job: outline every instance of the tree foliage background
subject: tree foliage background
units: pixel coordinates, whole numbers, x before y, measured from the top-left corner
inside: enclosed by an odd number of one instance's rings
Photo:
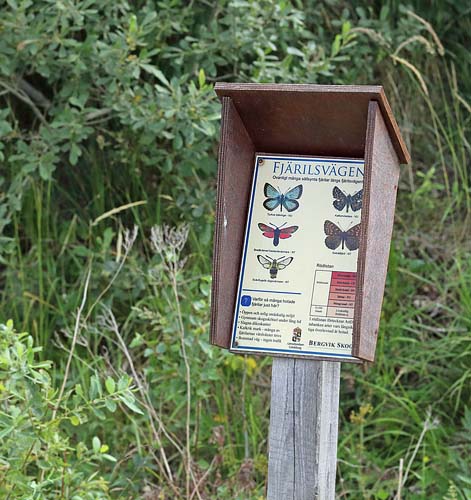
[[[212,88],[215,81],[357,84],[383,83],[413,157],[413,164],[403,170],[376,364],[364,367],[343,366],[337,498],[471,499],[469,450],[471,430],[470,263],[470,59],[467,43],[471,27],[470,8],[464,1],[402,2],[250,0],[195,1],[5,0],[0,21],[0,371],[0,493],[2,498],[225,499],[263,498],[266,474],[270,359],[229,355],[208,345],[209,298],[217,148],[220,107]]]

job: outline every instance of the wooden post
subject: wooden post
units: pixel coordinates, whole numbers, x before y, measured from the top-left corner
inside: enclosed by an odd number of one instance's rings
[[[335,500],[336,461],[337,450],[340,362],[335,362],[285,358],[274,358],[272,369],[271,408],[269,437],[268,500]]]

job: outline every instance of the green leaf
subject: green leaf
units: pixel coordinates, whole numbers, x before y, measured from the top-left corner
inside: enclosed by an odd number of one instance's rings
[[[0,431],[0,439],[2,439],[10,433],[14,431],[15,427],[13,426],[5,428],[3,431]]]
[[[103,421],[106,420],[106,416],[104,412],[102,410],[95,406],[94,407],[93,405],[92,410],[96,417]]]
[[[91,377],[90,384],[90,399],[94,400],[97,396],[102,397],[102,387],[99,379],[98,376],[94,375]]]
[[[98,454],[100,451],[101,446],[101,442],[99,438],[96,436],[94,436],[92,440],[93,451]]]
[[[304,53],[300,50],[298,48],[292,47],[288,47],[287,49],[287,53],[293,55],[299,56],[300,57],[304,57]]]
[[[82,153],[80,148],[77,144],[73,143],[71,146],[69,156],[69,160],[72,165],[76,165],[79,157],[80,157]]]
[[[162,72],[162,71],[157,68],[154,66],[148,64],[142,63],[141,62],[140,66],[144,71],[154,76],[162,83],[168,87],[170,87],[170,83]]]
[[[127,406],[127,407],[135,413],[142,415],[144,415],[144,414],[141,409],[137,406],[135,401],[133,397],[128,395],[128,396],[123,395],[118,398]]]
[[[351,24],[349,21],[345,21],[342,25],[342,36],[344,37],[350,32],[351,28]]]
[[[200,88],[204,87],[206,79],[205,72],[203,68],[202,67],[199,71],[198,80],[199,78],[199,84]]]
[[[73,251],[76,256],[81,257],[89,257],[93,252],[89,249],[86,247],[82,245],[77,245],[79,246],[74,247]]]
[[[388,492],[383,489],[382,489],[378,491],[377,496],[379,500],[387,500],[389,497],[390,496]]]
[[[136,335],[134,339],[132,341],[129,347],[132,348],[138,347],[142,345],[143,345],[144,341],[143,336],[138,333],[136,333]]]
[[[332,57],[336,56],[339,53],[341,44],[341,39],[342,39],[341,35],[337,34],[335,38],[333,44],[332,42],[331,55]]]
[[[137,19],[136,15],[132,14],[130,17],[129,24],[129,33],[135,35],[137,34],[138,30],[138,26]]]
[[[74,414],[71,418],[70,416],[70,421],[73,426],[77,426],[81,424],[79,417],[75,415]]]
[[[118,381],[118,389],[119,391],[123,391],[128,388],[131,382],[130,378],[127,375],[123,375]]]
[[[117,405],[114,400],[108,399],[105,400],[105,405],[108,410],[112,413],[114,413],[115,412],[117,408]]]
[[[1,121],[0,122],[0,137],[6,136],[8,134],[13,130],[9,122],[3,120]]]
[[[108,377],[105,382],[105,386],[109,394],[114,394],[116,389],[116,385],[114,380],[110,377]]]

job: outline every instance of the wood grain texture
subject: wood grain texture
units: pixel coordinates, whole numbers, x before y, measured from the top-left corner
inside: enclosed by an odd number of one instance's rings
[[[409,161],[410,157],[381,86],[350,86],[217,83],[216,90],[222,102],[222,121],[220,150],[218,164],[218,190],[214,245],[211,320],[211,343],[230,349],[233,319],[248,204],[256,150],[270,153],[365,158],[365,181],[362,217],[362,242],[359,251],[352,354],[360,360],[372,361],[374,357],[387,265],[400,163]]]
[[[235,303],[247,214],[248,205],[254,167],[255,151],[253,144],[230,98],[226,97],[222,101],[222,122],[218,164],[218,178],[217,203],[214,240],[212,292],[211,297],[211,318],[210,337],[211,343],[225,348],[229,348],[233,320]]]
[[[354,85],[278,84],[233,83],[217,82],[215,90],[219,97],[231,97],[257,150],[280,153],[354,157],[363,157],[364,153],[368,105],[371,100],[377,101],[383,113],[388,131],[401,163],[409,163],[410,156],[388,102],[382,86]]]
[[[334,500],[335,494],[336,460],[337,448],[340,363],[324,361],[281,358],[273,358],[269,445],[268,500]]]
[[[393,226],[396,198],[400,168],[399,161],[384,120],[378,103],[371,101],[369,109],[365,157],[365,170],[363,204],[361,219],[361,230],[354,315],[352,355],[368,361],[374,361],[382,305]]]

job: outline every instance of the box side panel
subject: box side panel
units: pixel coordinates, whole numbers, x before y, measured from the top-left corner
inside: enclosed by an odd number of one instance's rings
[[[399,171],[399,160],[377,102],[371,101],[369,105],[365,154],[365,170],[362,221],[361,244],[358,264],[357,287],[354,318],[352,355],[368,361],[374,361],[376,344],[385,284],[394,217]]]
[[[234,312],[234,303],[236,295],[239,274],[241,255],[245,230],[247,207],[252,179],[255,150],[252,142],[230,98],[225,96],[222,100],[222,118],[218,165],[217,205],[214,240],[211,318],[211,327],[210,340],[212,344],[225,348],[229,348]]]

